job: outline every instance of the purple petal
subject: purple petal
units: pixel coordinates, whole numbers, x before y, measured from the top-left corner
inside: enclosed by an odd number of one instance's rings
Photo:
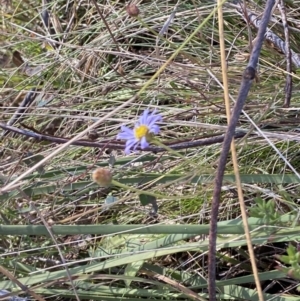
[[[132,139],[131,140],[127,140],[126,142],[125,149],[125,153],[128,154],[130,153],[130,149],[134,147],[135,143],[137,146],[137,141],[136,141]]]
[[[150,129],[150,133],[154,133],[156,136],[160,131],[160,127],[159,126],[154,124],[155,125],[152,125]]]
[[[147,121],[147,125],[150,127],[157,122],[162,120],[162,116],[160,114],[156,114],[156,110],[154,111],[148,116]]]
[[[121,132],[117,135],[117,139],[123,139],[125,140],[134,138],[134,134],[133,130],[125,126],[122,126],[121,128]]]
[[[128,132],[132,131],[132,129],[124,125],[121,126],[121,131]]]
[[[139,122],[141,124],[142,124],[146,125],[147,123],[147,121],[149,113],[149,109],[146,109],[140,117]]]
[[[160,128],[156,123],[162,120],[162,116],[155,110],[151,112],[150,113],[149,109],[146,109],[139,118],[139,119],[135,124],[134,129],[131,129],[126,126],[121,126],[121,132],[117,135],[117,139],[122,139],[126,140],[125,149],[125,154],[129,154],[131,150],[135,151],[138,146],[139,145],[140,145],[142,149],[146,148],[149,146],[149,142],[148,142],[146,137],[142,137],[140,140],[135,137],[135,129],[143,125],[147,126],[150,133],[154,134],[158,134],[160,132]]]
[[[149,144],[146,139],[147,138],[143,137],[142,138],[140,142],[142,150],[143,149],[148,147],[149,145]]]
[[[161,116],[159,115],[152,117],[152,119],[147,121],[149,122],[147,123],[148,127],[151,127],[156,123],[162,120]]]
[[[131,147],[126,146],[124,151],[126,155],[130,154],[130,151]]]
[[[134,145],[133,150],[134,152],[138,146],[139,143],[138,142]]]

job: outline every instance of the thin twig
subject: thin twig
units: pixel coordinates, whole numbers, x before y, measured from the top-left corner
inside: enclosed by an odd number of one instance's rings
[[[222,77],[223,83],[224,97],[226,109],[227,121],[229,124],[230,120],[230,115],[229,92],[228,87],[227,66],[225,54],[224,38],[223,17],[223,8],[219,5],[218,12],[219,34],[220,38],[219,38],[221,57]],[[208,268],[208,282],[209,300],[214,301],[216,300],[216,268]],[[215,259],[216,253],[214,254],[209,252],[208,255],[208,260],[210,265],[215,266],[216,258]],[[232,140],[232,146],[234,146],[234,142]],[[210,234],[212,230],[212,226],[211,225]],[[217,226],[217,219],[216,221],[216,228]],[[218,4],[221,2],[218,0]],[[216,252],[216,247],[214,251]]]
[[[258,273],[255,256],[253,249],[247,216],[246,209],[239,171],[239,168],[235,143],[232,139],[231,146],[231,152],[236,184],[242,217],[249,254],[254,277],[257,290],[260,301],[263,301],[264,299]],[[223,11],[221,7],[218,11],[219,28],[221,60],[222,68],[222,73],[224,92],[224,97],[226,108],[226,114],[228,123],[230,123],[230,107],[229,94],[226,57],[225,49],[223,19]],[[210,301],[216,299],[216,291],[209,291]],[[252,38],[250,41],[251,49],[252,51]],[[208,270],[210,274],[212,272],[215,274],[215,271]],[[247,31],[251,33],[249,26]],[[214,274],[215,281],[217,279]],[[210,252],[209,255],[210,258]]]
[[[108,24],[99,7],[96,1],[94,0],[92,0],[93,3],[99,15],[108,31],[118,51],[121,53],[121,50],[118,43],[115,38]]]
[[[263,295],[259,279],[258,274],[255,257],[253,250],[247,217],[243,193],[239,171],[236,149],[234,139],[231,143],[231,152],[234,169],[239,201],[244,225],[247,244],[248,248],[255,281],[259,298],[260,301],[263,301]],[[227,68],[224,37],[223,16],[223,12],[221,6],[218,11],[219,29],[219,36],[222,69],[222,77],[223,81],[224,97],[226,109],[226,114],[228,123],[230,123],[230,107]],[[216,299],[216,290],[209,290],[210,301]],[[213,274],[209,278],[210,282],[214,277],[214,283],[216,280],[216,270],[209,270],[209,274]],[[209,252],[209,261],[211,261],[210,254]]]
[[[171,144],[167,143],[165,144],[174,150],[178,150],[192,148],[202,146],[212,145],[218,143],[222,143],[224,139],[224,134],[221,135],[216,135],[212,137],[207,137],[203,138],[199,137],[198,139],[194,137],[192,141],[188,140],[181,141],[177,141]],[[39,141],[49,141],[53,143],[61,144],[69,142],[72,139],[61,137],[53,136],[17,128],[0,122],[0,128],[4,129],[4,130],[13,132],[24,136],[33,138]],[[73,141],[69,145],[74,145],[87,147],[98,148],[103,148],[115,150],[122,150],[125,148],[125,144],[112,139],[99,142],[89,140],[85,140],[81,140]],[[153,146],[150,146],[142,150],[147,151],[151,151],[157,153],[166,151],[165,148]],[[239,131],[234,134],[234,138],[240,138],[246,135],[248,132]],[[141,148],[137,146],[136,150],[141,150]]]
[[[291,98],[292,94],[292,84],[293,86],[292,77],[292,64],[291,59],[292,55],[290,47],[289,28],[287,21],[285,5],[283,0],[280,0],[279,4],[278,2],[278,7],[281,13],[281,17],[284,30],[285,38],[285,45],[286,65],[286,69],[287,73],[286,75],[285,96],[284,107],[289,107],[290,105]]]
[[[228,128],[224,140],[215,179],[215,184],[212,202],[211,215],[209,241],[209,254],[210,254],[208,267],[209,273],[209,283],[210,301],[216,301],[215,291],[216,292],[215,274],[216,266],[216,249],[217,227],[218,214],[222,185],[227,159],[233,136],[234,136],[236,125],[245,102],[253,80],[256,75],[256,69],[262,45],[264,40],[267,27],[270,18],[271,12],[275,2],[274,0],[267,0],[266,6],[260,25],[255,45],[254,45],[248,65],[244,72],[237,100],[233,110]]]

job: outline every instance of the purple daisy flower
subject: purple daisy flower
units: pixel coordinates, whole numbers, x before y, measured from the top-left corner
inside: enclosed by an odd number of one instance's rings
[[[140,143],[142,149],[146,148],[148,147],[153,135],[157,135],[159,133],[160,129],[156,123],[162,120],[162,116],[160,114],[156,114],[156,110],[151,113],[146,109],[140,117],[136,123],[134,129],[131,129],[123,125],[121,128],[121,132],[117,135],[117,139],[122,139],[126,140],[125,153],[129,154],[131,149],[135,150]]]

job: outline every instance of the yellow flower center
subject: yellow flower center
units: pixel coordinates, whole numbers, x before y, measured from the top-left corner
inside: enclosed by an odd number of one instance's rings
[[[149,129],[146,125],[142,125],[134,129],[134,134],[137,139],[140,140],[141,138],[149,136]]]

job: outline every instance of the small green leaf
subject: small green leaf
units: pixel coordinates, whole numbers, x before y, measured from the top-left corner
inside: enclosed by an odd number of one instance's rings
[[[152,204],[152,213],[155,214],[157,213],[158,209],[157,200],[156,202],[156,197],[144,194],[140,194],[139,197],[141,204],[141,205],[145,206],[151,204]]]
[[[145,206],[151,204],[152,204],[153,201],[156,201],[156,198],[154,196],[150,196],[145,194],[140,194],[139,197],[141,204],[141,205]]]

